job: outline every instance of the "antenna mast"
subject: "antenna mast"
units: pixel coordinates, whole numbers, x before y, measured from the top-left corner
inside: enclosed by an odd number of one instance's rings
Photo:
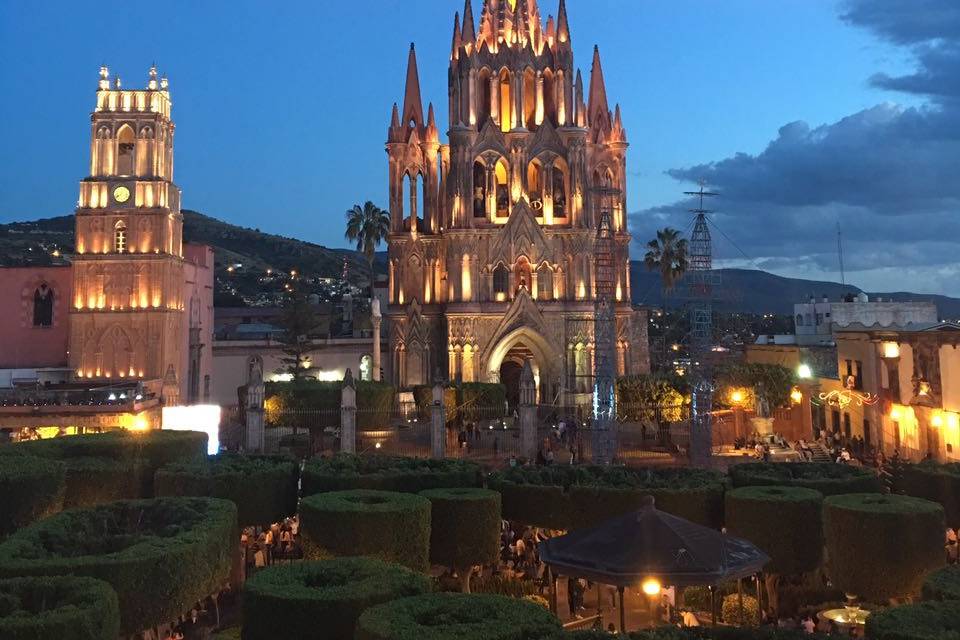
[[[712,264],[712,240],[706,216],[710,211],[704,208],[704,199],[720,195],[705,189],[705,181],[701,179],[698,191],[683,192],[687,195],[698,198],[697,206],[689,211],[695,215],[694,226],[691,238],[687,276],[690,305],[690,347],[692,395],[690,422],[691,427],[689,452],[693,464],[708,464],[712,453],[712,438],[711,419],[713,386],[712,373],[712,305],[713,291],[718,279]]]

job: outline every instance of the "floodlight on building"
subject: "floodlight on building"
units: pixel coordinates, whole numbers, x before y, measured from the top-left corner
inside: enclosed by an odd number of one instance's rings
[[[661,588],[661,583],[655,578],[650,577],[644,580],[641,586],[643,593],[649,596],[654,596],[659,595]]]
[[[901,410],[897,407],[893,407],[890,412],[890,418],[895,421],[901,420],[902,415]]]
[[[931,425],[938,428],[943,426],[944,422],[943,415],[938,412],[932,415],[931,420]]]
[[[900,354],[900,345],[896,342],[889,341],[881,343],[882,355],[883,358],[894,359],[899,358]]]
[[[731,402],[735,404],[739,404],[743,402],[745,398],[745,395],[743,391],[739,389],[734,389],[730,394],[730,398]]]
[[[210,456],[218,453],[220,448],[219,435],[219,429],[221,414],[221,409],[219,405],[193,405],[189,406],[163,406],[161,417],[163,430],[184,431],[198,431],[208,434],[207,451]]]
[[[812,368],[807,364],[800,364],[797,369],[797,374],[799,378],[804,379],[809,379],[813,377]]]
[[[795,404],[800,404],[803,399],[803,394],[801,390],[795,387],[791,390],[790,397],[791,401]]]

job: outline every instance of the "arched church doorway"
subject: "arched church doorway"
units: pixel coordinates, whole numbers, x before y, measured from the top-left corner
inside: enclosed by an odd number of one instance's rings
[[[533,351],[522,342],[518,342],[505,354],[499,370],[501,383],[505,386],[508,408],[511,413],[517,408],[520,398],[520,378],[525,361],[534,359]]]

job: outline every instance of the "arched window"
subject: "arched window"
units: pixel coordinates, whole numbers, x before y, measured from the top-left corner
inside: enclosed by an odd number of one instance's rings
[[[492,102],[491,99],[491,72],[487,67],[480,71],[477,78],[479,98],[477,120],[478,129],[482,129],[491,115]]]
[[[510,73],[504,68],[500,73],[499,87],[500,87],[499,105],[500,111],[500,126],[502,132],[508,132],[513,128],[511,115],[512,111]]]
[[[556,83],[555,76],[549,68],[543,71],[543,100],[544,120],[548,120],[556,127],[558,122],[557,115],[557,103],[555,95],[556,89]]]
[[[536,82],[534,73],[532,69],[528,68],[523,75],[523,108],[524,124],[527,129],[534,129],[536,125]]]
[[[486,169],[482,162],[476,161],[473,168],[473,216],[479,218],[486,217],[487,183],[486,185]]]
[[[801,314],[797,314],[796,317],[795,321],[797,326],[803,326],[804,322],[803,321],[803,317]]]
[[[44,282],[35,290],[33,304],[33,326],[40,327],[47,327],[52,326],[54,293],[52,289]]]
[[[508,217],[510,212],[510,202],[508,182],[509,172],[506,162],[501,158],[497,163],[495,167],[496,189],[496,214],[500,217]]]
[[[539,161],[533,160],[528,164],[527,171],[527,194],[533,208],[538,211],[542,206],[543,184],[543,174],[542,167]]]
[[[118,253],[125,253],[127,246],[127,231],[125,223],[122,221],[118,221],[115,226],[114,235],[114,251]]]
[[[545,264],[537,270],[537,297],[541,300],[551,300],[553,297],[553,273],[549,266]]]
[[[506,299],[509,286],[509,269],[501,263],[494,269],[493,276],[493,290],[495,300],[502,301]]]
[[[525,289],[529,292],[531,289],[531,268],[529,262],[525,257],[520,257],[515,266],[515,275],[516,293],[522,288]]]
[[[135,136],[132,128],[125,123],[119,130],[117,138],[118,145],[117,158],[117,174],[127,176],[134,175],[134,168]]]
[[[566,187],[567,181],[567,167],[565,162],[561,158],[557,158],[553,164],[552,190],[553,214],[556,217],[565,217],[567,214],[567,191]]]

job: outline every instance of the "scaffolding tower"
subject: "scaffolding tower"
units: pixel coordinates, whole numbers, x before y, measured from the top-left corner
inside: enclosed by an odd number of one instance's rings
[[[601,213],[594,246],[595,268],[594,341],[594,382],[592,446],[594,464],[610,464],[614,459],[617,448],[617,438],[615,414],[615,394],[614,385],[616,373],[616,340],[614,282],[615,278],[613,236],[609,210]]]

